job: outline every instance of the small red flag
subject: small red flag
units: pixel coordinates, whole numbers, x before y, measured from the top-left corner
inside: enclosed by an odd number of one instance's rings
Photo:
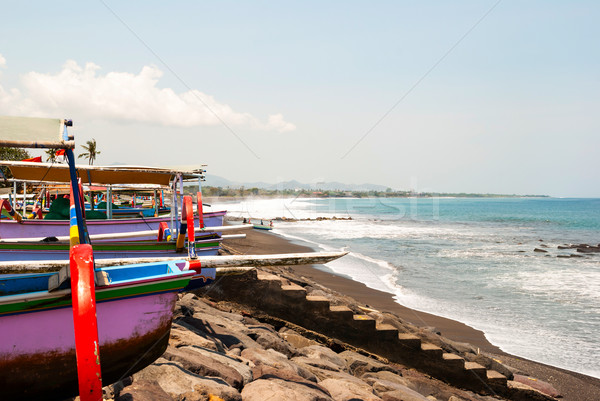
[[[23,159],[22,161],[31,162],[42,162],[42,157],[40,156],[36,157],[27,159]]]
[[[60,149],[56,151],[55,156],[64,156],[65,152],[65,149]]]

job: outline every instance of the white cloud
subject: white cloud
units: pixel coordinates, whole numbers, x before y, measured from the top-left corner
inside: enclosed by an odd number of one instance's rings
[[[6,60],[2,55],[1,53],[0,56],[0,68],[2,68],[6,67]]]
[[[144,66],[138,75],[125,72],[110,72],[105,75],[99,74],[100,67],[93,63],[86,63],[84,67],[79,66],[75,61],[69,60],[57,74],[30,72],[22,76],[23,92],[16,89],[5,91],[0,85],[0,111],[4,114],[41,116],[46,115],[51,116],[67,114],[84,118],[118,121],[138,122],[168,126],[186,127],[219,125],[224,122],[229,126],[247,127],[252,129],[285,132],[296,129],[293,124],[286,122],[281,114],[269,115],[266,123],[248,113],[235,112],[228,104],[220,103],[211,96],[197,90],[178,93],[169,88],[161,88],[156,85],[164,73],[155,66]],[[5,61],[0,54],[0,67]]]

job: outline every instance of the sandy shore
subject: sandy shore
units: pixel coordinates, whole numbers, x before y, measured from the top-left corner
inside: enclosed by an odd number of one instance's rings
[[[512,367],[518,369],[553,385],[560,393],[565,401],[592,400],[600,400],[600,379],[546,365],[508,354],[492,344],[486,338],[484,333],[460,322],[407,308],[395,302],[391,294],[369,288],[363,284],[341,276],[317,269],[312,266],[297,266],[293,267],[295,273],[313,280],[330,289],[351,297],[360,302],[378,310],[394,313],[402,319],[420,327],[433,327],[445,337],[458,342],[469,343],[477,347],[482,351]],[[267,232],[255,230],[245,231],[247,239],[227,240],[224,245],[236,253],[247,254],[264,254],[302,252],[311,252],[311,248],[291,242],[283,237]]]

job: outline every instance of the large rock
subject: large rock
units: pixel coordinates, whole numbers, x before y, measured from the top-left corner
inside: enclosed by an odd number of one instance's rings
[[[560,394],[551,384],[541,380],[527,376],[515,374],[513,380],[520,383],[524,384],[532,388],[545,394],[555,398],[560,397]]]
[[[180,320],[195,329],[205,333],[210,333],[211,336],[222,342],[224,346],[230,349],[235,348],[245,349],[248,348],[260,348],[262,347],[246,334],[246,327],[241,323],[225,319],[220,316],[213,316],[208,314],[202,315],[201,319],[197,313],[195,317],[185,317]]]
[[[287,401],[334,401],[329,395],[326,390],[315,384],[310,382],[301,382],[287,381],[274,378],[272,379],[262,379],[256,380],[248,384],[242,391],[242,396],[244,401],[286,400]]]
[[[342,370],[346,369],[346,360],[330,349],[322,346],[316,345],[312,345],[298,349],[298,354],[310,358],[315,359],[319,359],[327,361],[332,364],[338,366],[338,368]]]
[[[299,357],[295,357],[291,359],[292,362],[298,364],[302,366],[309,366],[314,367],[325,370],[334,371],[338,372],[343,369],[341,367],[332,363],[326,359],[312,358],[301,356]]]
[[[282,377],[282,375],[287,377],[296,376],[315,382],[318,380],[310,371],[289,361],[285,355],[271,349],[267,350],[260,348],[250,348],[242,351],[241,357],[250,361],[255,365],[252,369],[253,375],[255,379],[268,375]]]
[[[359,377],[365,373],[370,372],[387,371],[396,372],[397,370],[390,366],[380,362],[370,357],[364,356],[352,351],[344,351],[338,355],[346,360],[346,365],[350,373],[354,375]]]
[[[233,358],[233,357],[197,347],[189,346],[178,348],[169,347],[163,355],[165,359],[179,362],[187,370],[201,376],[205,376],[220,377],[230,385],[240,390],[246,384],[252,380],[252,376],[251,369],[239,360]]]
[[[415,389],[411,387],[410,381],[400,375],[387,371],[381,371],[377,372],[368,372],[361,376],[361,379],[372,386],[376,394],[381,395],[387,392],[397,390],[403,390],[406,388]]]
[[[431,399],[420,394],[408,388],[403,389],[405,390],[396,390],[384,393],[381,397],[383,401],[431,401]]]
[[[119,396],[114,399],[114,401],[153,401],[157,400],[166,401],[173,401],[174,399],[160,387],[160,385],[154,381],[139,380],[124,388],[120,393]]]
[[[318,345],[319,343],[313,340],[311,340],[301,335],[295,331],[290,329],[286,327],[282,327],[279,332],[279,335],[293,346],[297,348],[300,348],[312,345]]]
[[[371,387],[364,382],[358,380],[327,379],[319,382],[319,385],[327,390],[335,401],[353,401],[357,400],[368,401],[381,401],[381,398],[375,395]]]
[[[134,374],[133,379],[134,383],[142,381],[156,381],[160,387],[173,398],[178,399],[184,399],[187,401],[205,400],[211,396],[215,396],[219,397],[225,401],[242,401],[241,394],[234,388],[230,386],[223,380],[219,378],[202,377],[185,370],[179,363],[168,361],[163,358],[159,358],[155,363]]]
[[[266,325],[254,325],[252,326],[248,326],[248,330],[247,335],[254,340],[264,348],[267,349],[273,349],[291,358],[296,353],[296,349],[286,341],[281,338],[276,332]]]
[[[188,325],[183,321],[179,324],[173,323],[170,335],[169,346],[178,347],[189,345],[194,345],[213,350],[223,352],[225,348],[221,341],[218,340],[209,336],[205,333],[200,331],[195,328]]]

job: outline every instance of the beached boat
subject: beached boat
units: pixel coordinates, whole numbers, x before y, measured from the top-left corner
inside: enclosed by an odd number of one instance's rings
[[[273,223],[271,220],[257,219],[250,219],[250,222],[253,226],[253,228],[261,230],[272,230],[273,228]]]
[[[174,232],[178,229],[174,226],[181,207],[181,194],[184,180],[200,180],[203,172],[185,171],[163,168],[135,166],[98,166],[76,165],[77,173],[87,185],[103,185],[109,188],[109,198],[111,198],[113,187],[130,187],[134,184],[156,189],[175,188],[171,204],[172,210],[170,216],[125,218],[112,218],[113,209],[109,207],[105,212],[109,218],[97,220],[87,220],[88,234],[99,234],[131,232],[149,230],[158,230],[161,223],[168,223]],[[69,165],[31,162],[0,161],[0,166],[5,166],[9,168],[14,177],[13,181],[36,183],[44,182],[64,184],[70,182]],[[46,237],[59,236],[68,231],[69,224],[68,220],[34,219],[24,219],[20,222],[12,220],[3,220],[0,224],[0,239],[15,238]],[[201,220],[197,213],[195,217],[198,227],[213,227],[222,226],[227,211],[203,212]],[[155,239],[152,235],[143,239]]]
[[[184,257],[188,256],[187,244],[184,248],[178,250],[175,241],[135,240],[115,240],[111,241],[102,241],[94,242],[94,259],[121,258],[158,257]],[[30,241],[8,242],[0,241],[0,260],[7,261],[36,260],[68,260],[70,245],[65,241],[53,241],[57,238],[53,237],[42,241]],[[218,234],[209,232],[195,238],[194,247],[197,255],[217,255],[222,239]]]
[[[32,399],[62,399],[77,395],[78,389],[75,338],[70,288],[49,291],[49,283],[58,273],[0,276],[0,373],[0,384],[3,399],[11,400]],[[107,385],[150,364],[163,353],[167,346],[172,316],[178,291],[187,286],[195,271],[182,270],[185,261],[168,262],[110,267],[97,270],[95,292],[102,380],[103,384]]]
[[[102,398],[102,386],[111,383],[148,365],[163,352],[167,342],[177,292],[187,285],[194,273],[185,269],[186,262],[147,264],[95,271],[93,253],[84,217],[81,181],[77,176],[73,151],[74,143],[66,127],[73,125],[69,120],[33,118],[0,117],[0,146],[63,149],[69,163],[70,209],[69,233],[71,246],[69,264],[53,275],[4,276],[0,282],[0,382],[3,399],[59,399],[79,394],[81,401],[96,401]],[[182,247],[184,230],[193,219],[190,197],[183,210],[181,227],[177,240],[178,249]],[[18,225],[23,218],[14,211],[9,203],[2,200],[1,204]],[[193,228],[187,235],[193,244]],[[96,297],[101,307],[97,308]]]

